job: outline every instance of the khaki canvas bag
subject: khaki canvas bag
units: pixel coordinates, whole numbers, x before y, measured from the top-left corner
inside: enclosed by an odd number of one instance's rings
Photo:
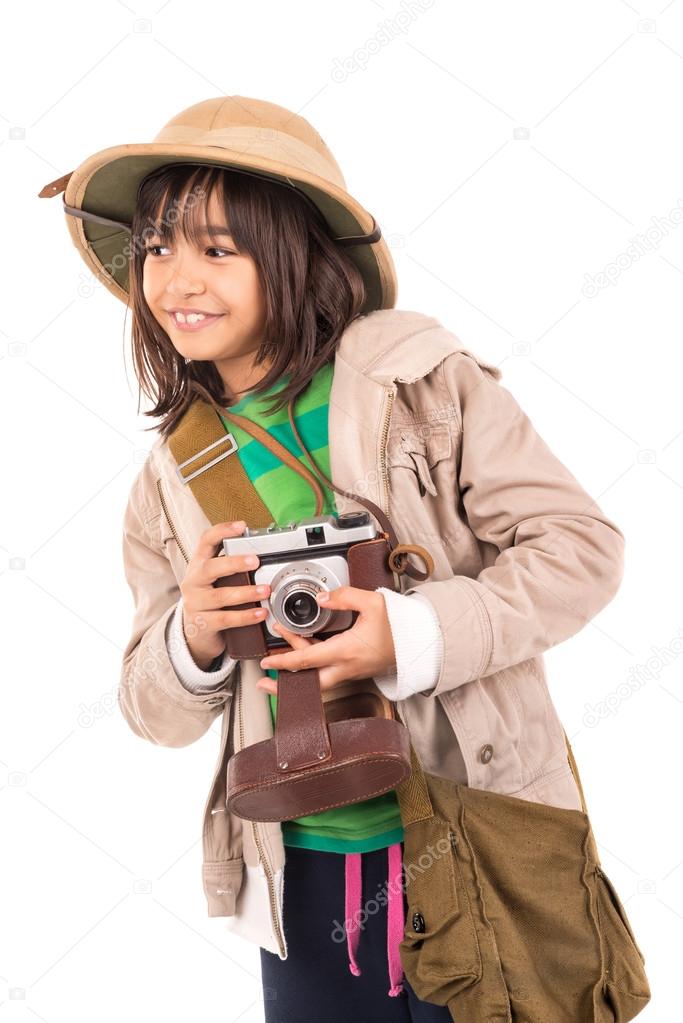
[[[600,863],[571,746],[565,733],[568,757],[581,796],[582,810],[567,809],[468,787],[424,771],[411,743],[412,775],[396,789],[404,827],[404,875],[408,907],[400,953],[406,977],[420,999],[448,1007],[455,1023],[623,1023],[634,1018],[651,999],[644,961],[620,899]]]

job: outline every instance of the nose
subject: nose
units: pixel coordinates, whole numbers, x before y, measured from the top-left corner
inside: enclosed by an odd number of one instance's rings
[[[200,274],[193,270],[192,260],[187,258],[182,260],[178,259],[172,269],[166,285],[168,293],[174,296],[184,296],[192,294],[198,294],[205,290]]]

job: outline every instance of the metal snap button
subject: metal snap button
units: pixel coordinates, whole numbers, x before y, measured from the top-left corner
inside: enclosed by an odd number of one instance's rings
[[[490,744],[486,744],[481,748],[480,755],[480,759],[482,763],[488,763],[491,759],[493,755],[493,746]]]
[[[412,918],[412,922],[414,931],[418,933],[423,933],[426,929],[424,920],[423,916],[419,912],[415,912]]]

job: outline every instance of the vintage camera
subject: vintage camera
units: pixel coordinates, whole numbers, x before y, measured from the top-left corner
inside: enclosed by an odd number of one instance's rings
[[[268,527],[256,529],[247,528],[242,536],[223,539],[225,555],[257,554],[260,566],[247,572],[249,584],[268,584],[271,588],[270,595],[258,602],[269,612],[262,624],[266,631],[266,643],[269,648],[282,645],[282,637],[272,629],[276,621],[293,633],[306,637],[316,635],[322,638],[353,626],[357,612],[345,610],[332,610],[318,605],[316,598],[319,593],[350,584],[348,549],[360,542],[375,540],[377,532],[367,512],[353,511],[334,516],[328,515],[305,518],[278,528],[273,521]]]

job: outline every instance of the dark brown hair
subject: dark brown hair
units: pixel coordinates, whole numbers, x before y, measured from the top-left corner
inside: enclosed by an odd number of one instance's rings
[[[146,256],[145,243],[153,233],[164,246],[174,241],[179,230],[191,244],[200,245],[198,224],[214,189],[218,190],[236,249],[253,257],[263,292],[266,312],[263,339],[255,355],[255,364],[272,363],[264,378],[248,393],[258,395],[274,386],[286,372],[291,378],[264,408],[269,415],[286,407],[290,398],[302,392],[320,366],[333,360],[339,338],[349,323],[359,315],[367,294],[361,273],[342,248],[333,242],[325,221],[317,208],[293,188],[224,168],[193,164],[164,165],[143,180],[133,218],[129,277],[133,363],[140,390],[157,404],[143,415],[164,418],[154,426],[166,440],[193,401],[199,397],[218,409],[237,403],[237,396],[227,392],[213,360],[186,363],[150,310],[143,295],[143,267]]]

